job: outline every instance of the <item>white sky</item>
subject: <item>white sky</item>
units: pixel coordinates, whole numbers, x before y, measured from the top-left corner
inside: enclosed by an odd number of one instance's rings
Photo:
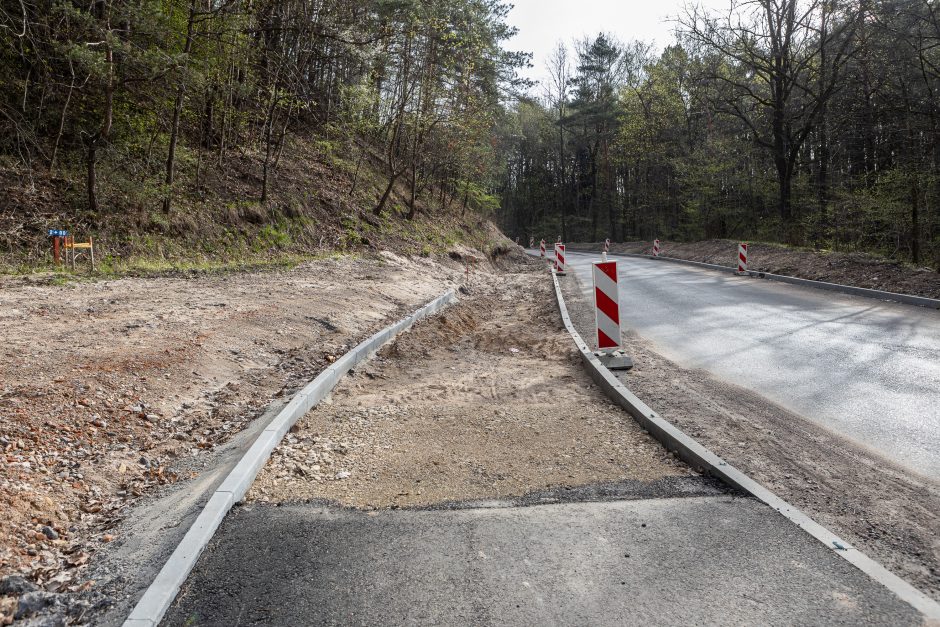
[[[508,17],[509,23],[519,29],[519,33],[507,43],[506,48],[534,53],[533,67],[522,74],[534,80],[541,80],[546,76],[545,61],[560,39],[568,44],[586,35],[595,36],[601,31],[613,33],[622,41],[634,40],[655,41],[658,51],[674,41],[674,24],[669,21],[682,11],[687,0],[511,0],[515,6]],[[732,0],[695,0],[710,10],[729,8]]]

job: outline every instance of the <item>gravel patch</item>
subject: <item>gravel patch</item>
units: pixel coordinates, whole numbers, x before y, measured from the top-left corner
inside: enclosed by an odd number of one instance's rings
[[[330,399],[304,417],[276,451],[248,494],[249,501],[290,502],[324,499],[359,508],[416,507],[456,501],[518,497],[539,490],[617,481],[656,482],[668,477],[695,476],[689,468],[672,457],[619,408],[610,403],[583,372],[569,335],[563,328],[544,271],[502,275],[475,286],[459,305],[415,327],[338,387]]]

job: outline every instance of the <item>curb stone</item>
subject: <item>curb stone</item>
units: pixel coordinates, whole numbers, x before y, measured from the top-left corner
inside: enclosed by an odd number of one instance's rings
[[[756,271],[748,270],[745,274],[751,277],[786,283],[880,300],[896,302],[933,309],[940,309],[940,299],[931,298],[858,287]],[[662,256],[656,257],[649,255],[630,253],[609,253],[610,256],[620,256],[646,259],[657,262],[662,261],[677,263],[730,273],[741,276],[734,267]],[[569,248],[570,252],[591,253],[599,252],[591,249]]]
[[[451,289],[405,318],[374,334],[349,351],[295,395],[266,427],[212,495],[182,540],[124,622],[123,627],[156,627],[160,622],[225,516],[234,504],[241,501],[258,473],[267,461],[271,453],[294,423],[329,394],[346,373],[373,354],[384,345],[417,322],[438,312],[458,300],[455,291]]]
[[[928,621],[940,621],[940,605],[925,594],[815,521],[802,511],[780,498],[664,419],[639,399],[604,366],[576,330],[568,314],[557,275],[552,269],[552,278],[562,319],[579,350],[583,362],[591,377],[610,398],[634,417],[638,423],[669,451],[673,452],[696,470],[721,479],[727,484],[765,503],[818,541],[893,593],[920,613]]]

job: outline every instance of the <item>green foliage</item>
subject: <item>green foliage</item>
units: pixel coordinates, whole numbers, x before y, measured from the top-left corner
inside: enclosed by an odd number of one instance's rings
[[[618,42],[605,33],[576,43],[573,56],[564,46],[552,57],[551,78],[543,87],[547,100],[522,99],[499,121],[496,146],[505,165],[501,176],[499,221],[511,236],[553,239],[558,234],[571,241],[728,238],[780,241],[838,249],[864,250],[940,266],[940,114],[935,95],[940,92],[940,23],[932,3],[921,0],[902,4],[806,3],[800,11],[786,11],[796,3],[737,3],[730,12],[689,11],[681,20],[681,41],[655,56],[643,42]]]

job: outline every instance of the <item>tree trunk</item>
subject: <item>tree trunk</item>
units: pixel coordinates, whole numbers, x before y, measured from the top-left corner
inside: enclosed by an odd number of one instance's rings
[[[916,173],[912,175],[910,192],[911,196],[911,259],[913,264],[919,264],[921,260],[920,245],[920,233],[919,214],[920,194],[919,175]]]
[[[114,94],[113,71],[113,52],[110,46],[106,41],[105,46],[105,58],[108,68],[105,86],[105,96],[103,120],[101,127],[90,140],[88,144],[87,161],[87,193],[90,212],[96,212],[100,209],[97,194],[97,175],[96,168],[97,152],[100,142],[108,141],[113,122],[113,98]]]
[[[387,186],[379,202],[373,211],[374,215],[380,216],[400,174],[396,173],[389,177],[389,180]]]
[[[178,140],[180,121],[186,89],[185,77],[183,75],[175,100],[171,125],[165,176],[166,193],[163,203],[163,212],[168,213],[171,207],[173,193],[172,188],[175,176],[175,152]],[[192,0],[190,5],[186,37],[183,50],[183,55],[187,60],[192,46],[194,26],[194,20],[196,12],[196,0]]]

